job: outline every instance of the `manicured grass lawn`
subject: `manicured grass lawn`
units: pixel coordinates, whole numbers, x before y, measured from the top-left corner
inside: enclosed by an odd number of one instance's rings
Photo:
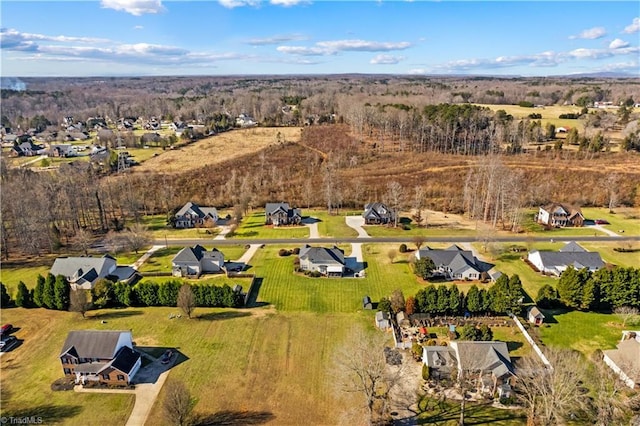
[[[264,225],[264,212],[254,212],[244,218],[234,233],[232,238],[240,239],[245,238],[309,238],[309,229],[305,226],[285,226],[277,227]]]
[[[514,426],[526,424],[526,415],[520,410],[509,410],[493,408],[490,404],[484,403],[473,403],[467,402],[465,410],[465,424],[472,425],[479,425]],[[420,412],[416,423],[420,425],[425,424],[433,424],[445,426],[455,426],[459,424],[460,412],[460,402],[448,400],[442,405],[438,405],[437,401],[437,397],[426,397],[419,403],[419,408]]]
[[[172,272],[172,258],[184,247],[168,247],[156,251],[152,255],[139,269],[140,273],[151,272]]]
[[[3,266],[0,270],[0,280],[7,288],[10,295],[15,296],[15,292],[20,281],[24,282],[28,289],[35,287],[36,281],[38,275],[46,276],[50,270],[50,266],[20,267],[12,267],[10,268]]]
[[[427,238],[430,236],[456,236],[472,236],[476,235],[476,231],[472,229],[439,226],[435,227],[420,227],[410,224],[408,230],[403,229],[400,225],[397,227],[381,225],[368,225],[364,226],[365,231],[372,237],[415,236],[423,236]]]
[[[118,265],[128,265],[132,264],[145,254],[145,252],[151,247],[147,247],[140,250],[137,254],[134,252],[126,252],[120,253],[114,256],[116,259]]]
[[[346,216],[342,214],[338,215],[329,215],[326,210],[303,210],[302,213],[306,216],[313,217],[319,219],[318,230],[321,237],[331,237],[335,238],[344,237],[344,238],[351,237],[357,237],[357,233],[354,229],[347,226],[345,219]]]
[[[50,386],[53,381],[63,376],[62,368],[58,357],[67,334],[70,329],[101,328],[110,327],[95,320],[82,320],[78,314],[40,309],[27,310],[15,308],[2,310],[3,321],[12,323],[19,330],[14,333],[18,339],[23,341],[21,345],[2,355],[0,362],[2,373],[2,416],[42,416],[44,423],[62,423],[72,425],[101,424],[125,424],[134,402],[134,395],[124,394],[100,394],[78,393],[71,391],[52,391]],[[115,329],[130,329],[125,318]],[[141,319],[135,326],[143,327]]]
[[[513,327],[492,327],[491,329],[493,333],[493,340],[506,342],[509,350],[509,354],[511,358],[526,356],[532,352],[532,348],[518,328],[514,325]]]
[[[597,349],[612,349],[621,337],[622,325],[621,319],[614,315],[590,312],[551,310],[542,310],[545,316],[545,325],[538,329],[544,345],[577,350],[588,356]]]
[[[591,220],[602,219],[609,221],[610,225],[604,225],[602,226],[613,231],[619,233],[619,229],[625,231],[620,234],[623,238],[627,235],[640,235],[640,208],[615,208],[614,213],[610,213],[608,208],[583,208],[582,211],[586,218]]]

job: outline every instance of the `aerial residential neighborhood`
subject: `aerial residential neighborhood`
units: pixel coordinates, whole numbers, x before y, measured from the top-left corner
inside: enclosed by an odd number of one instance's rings
[[[247,425],[640,426],[640,89],[637,58],[640,20],[635,2],[361,2],[101,0],[85,2],[3,2],[0,36],[0,421],[7,424],[162,426]]]

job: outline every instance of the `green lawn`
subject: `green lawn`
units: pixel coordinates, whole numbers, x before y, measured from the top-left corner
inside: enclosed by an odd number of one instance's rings
[[[625,231],[621,234],[622,238],[626,235],[640,235],[640,208],[618,208],[614,209],[614,213],[610,213],[608,208],[583,208],[582,210],[585,217],[592,220],[599,219],[603,219],[608,221],[611,225],[603,225],[604,227],[617,233],[621,230]]]
[[[303,210],[304,216],[314,217],[320,220],[318,224],[318,230],[321,237],[341,238],[357,237],[357,233],[354,229],[346,226],[345,215],[330,215],[324,210]]]
[[[154,238],[159,239],[167,238],[168,239],[193,238],[211,238],[219,233],[219,228],[200,228],[178,229],[173,228],[167,225],[167,219],[166,215],[148,215],[141,218],[141,223],[147,226]]]
[[[623,240],[619,242],[597,242],[593,243],[589,242],[582,242],[579,244],[589,251],[598,251],[605,262],[624,267],[632,267],[637,268],[640,263],[640,251],[630,252],[617,252],[613,249],[619,247],[627,249],[628,248],[640,249],[640,242],[631,242]]]
[[[116,259],[118,265],[128,265],[132,264],[136,261],[141,258],[150,247],[142,248],[138,253],[132,252],[126,252],[120,253],[114,256]]]
[[[550,310],[542,310],[545,316],[545,325],[538,329],[541,339],[545,345],[574,349],[588,355],[597,349],[615,349],[616,342],[621,338],[622,324],[619,318],[615,315],[590,312]]]
[[[264,225],[264,212],[254,212],[244,218],[234,233],[232,238],[236,239],[259,238],[309,238],[309,229],[305,226],[285,226],[277,227]]]
[[[384,237],[405,236],[409,237],[418,236],[422,236],[427,238],[431,236],[435,237],[444,236],[460,237],[461,236],[472,236],[476,235],[476,231],[472,229],[440,226],[434,226],[420,227],[410,224],[408,225],[410,229],[403,229],[400,225],[397,227],[381,225],[368,225],[364,226],[365,231],[372,237]]]
[[[152,255],[141,267],[139,271],[143,273],[148,272],[171,272],[172,268],[172,260],[175,256],[184,247],[170,247],[160,249],[152,254]],[[235,260],[242,256],[246,250],[243,245],[226,245],[217,247],[224,255],[226,261]],[[204,246],[208,250],[210,250],[216,246],[208,244]]]
[[[488,403],[467,403],[465,410],[465,424],[470,425],[479,425],[514,426],[526,424],[526,416],[521,410],[514,410],[498,409],[493,407]],[[427,424],[432,424],[444,426],[455,426],[459,424],[460,412],[460,403],[456,401],[448,400],[443,404],[439,406],[437,397],[424,396],[418,406],[419,412],[418,418],[416,423],[420,425]]]
[[[0,269],[0,281],[7,287],[7,291],[14,297],[19,281],[23,281],[28,288],[32,288],[35,287],[36,281],[38,275],[46,276],[50,270],[50,266],[20,267],[8,267],[2,266]]]

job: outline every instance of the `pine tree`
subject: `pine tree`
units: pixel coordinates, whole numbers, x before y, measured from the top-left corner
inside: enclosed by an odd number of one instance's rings
[[[33,292],[33,296],[32,300],[34,305],[37,307],[44,307],[43,298],[44,295],[45,279],[42,275],[38,275],[36,282],[36,285]]]
[[[51,309],[55,309],[55,283],[56,279],[50,272],[45,279],[43,294],[42,297],[42,306]]]
[[[20,281],[17,287],[17,291],[15,299],[16,306],[21,307],[30,307],[31,305],[30,293],[26,286],[24,282]]]
[[[70,286],[66,278],[62,275],[57,275],[54,286],[54,301],[55,309],[60,310],[68,310],[70,298]]]

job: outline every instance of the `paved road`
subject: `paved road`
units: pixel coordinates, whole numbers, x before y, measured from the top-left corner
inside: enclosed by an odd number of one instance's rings
[[[192,246],[197,244],[214,245],[220,246],[227,245],[250,244],[281,244],[292,245],[297,244],[301,245],[306,243],[319,244],[363,243],[363,238],[358,238],[350,237],[348,238],[289,238],[267,239],[237,239],[215,240],[211,238],[207,239],[169,239],[167,241],[170,246]],[[593,242],[606,242],[626,240],[640,241],[640,236],[626,236],[621,238],[620,236],[566,236],[553,238],[545,237],[529,237],[525,235],[518,236],[496,237],[491,241],[504,243],[513,242],[524,242],[528,241],[539,242],[546,242],[551,240],[560,241]],[[478,242],[477,238],[470,236],[463,237],[457,236],[444,237],[426,237],[427,242],[457,243]],[[407,236],[405,237],[374,237],[366,239],[366,243],[409,243],[413,242],[414,236]],[[153,244],[165,246],[165,239],[153,240]]]

